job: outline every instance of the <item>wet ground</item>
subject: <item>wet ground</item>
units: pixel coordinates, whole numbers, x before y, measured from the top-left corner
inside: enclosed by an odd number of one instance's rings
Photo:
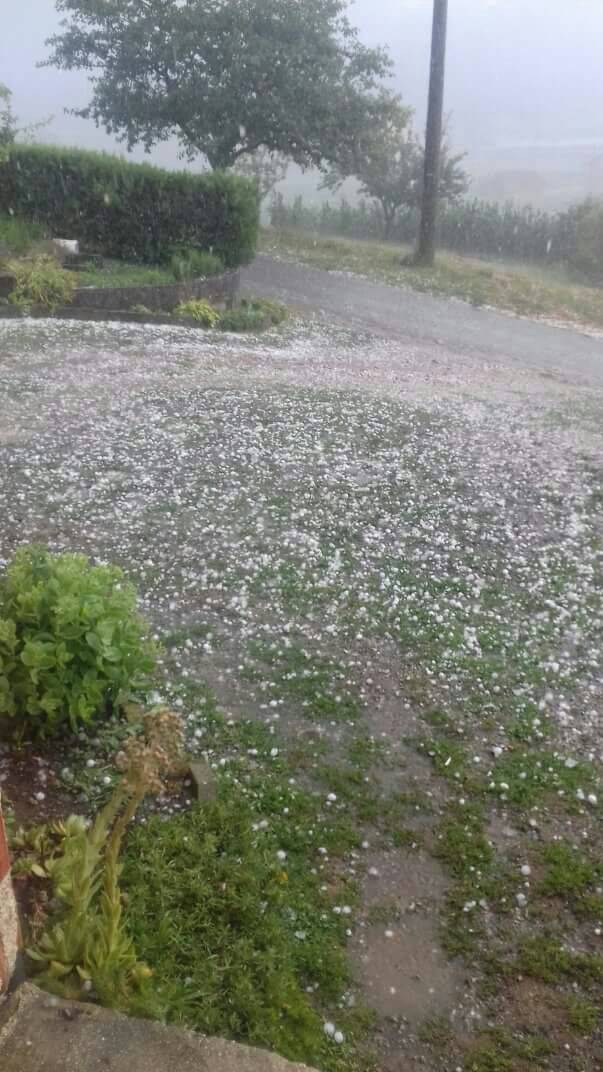
[[[497,1024],[497,1008],[507,1003],[506,1031],[523,1033],[527,1024],[515,983],[492,1003],[479,990],[485,948],[497,958],[532,931],[520,863],[541,851],[545,840],[565,837],[596,852],[599,788],[603,681],[600,547],[603,495],[603,344],[575,333],[259,258],[246,275],[246,286],[322,314],[257,339],[162,327],[0,320],[0,562],[5,563],[19,544],[34,541],[120,563],[140,586],[144,610],[168,651],[167,673],[196,686],[208,682],[229,718],[254,717],[304,752],[308,780],[320,763],[363,772],[336,807],[365,809],[380,792],[407,796],[405,823],[376,836],[366,820],[367,847],[358,873],[362,891],[349,949],[364,1000],[376,1009],[381,1070],[534,1067],[519,1049],[506,1065],[469,1063],[466,1038]],[[460,875],[445,837],[473,793],[484,801],[488,845],[504,867],[510,903],[497,915],[495,892],[482,892],[479,867],[462,878],[461,926],[472,932],[475,913],[485,918],[480,949],[449,957],[442,936],[442,918]],[[596,1069],[596,1045],[571,1035],[559,1013],[551,1069]],[[562,920],[557,934],[589,954],[602,944],[596,906],[592,917]],[[509,771],[509,761],[532,751],[550,774],[537,775],[528,805],[521,794],[530,770]],[[550,809],[540,790],[570,795],[578,813]],[[585,759],[584,784],[562,780]]]

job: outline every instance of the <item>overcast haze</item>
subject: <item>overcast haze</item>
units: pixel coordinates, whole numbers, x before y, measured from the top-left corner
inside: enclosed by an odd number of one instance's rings
[[[603,0],[450,0],[448,65],[446,111],[451,113],[454,145],[468,150],[471,168],[477,175],[498,169],[535,167],[542,171],[585,171],[603,154]],[[2,0],[3,14],[0,47],[0,78],[13,90],[15,112],[24,120],[33,121],[52,112],[56,118],[43,137],[57,142],[111,148],[117,144],[92,124],[63,114],[64,106],[86,104],[88,94],[85,75],[35,67],[46,54],[44,39],[58,28],[59,19],[52,0]],[[350,13],[365,42],[387,44],[395,64],[394,84],[416,110],[418,126],[423,124],[427,79],[432,0],[357,0]],[[172,163],[178,159],[175,148],[161,145],[152,155],[157,162]]]

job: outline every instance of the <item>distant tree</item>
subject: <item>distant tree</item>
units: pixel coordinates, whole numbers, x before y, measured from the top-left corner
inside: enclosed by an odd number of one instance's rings
[[[328,172],[323,182],[324,188],[337,189],[347,178],[354,177],[358,180],[361,194],[379,203],[383,217],[385,239],[389,238],[398,214],[402,208],[417,208],[421,203],[424,173],[424,147],[411,127],[412,111],[404,105],[399,97],[383,92],[374,109],[374,122],[366,127],[350,151],[346,150],[339,153],[336,163]],[[464,154],[452,155],[446,142],[443,144],[439,187],[441,200],[451,203],[460,199],[468,189],[468,178],[461,166]]]
[[[37,123],[24,126],[19,126],[19,121],[12,109],[12,91],[4,83],[0,83],[0,160],[5,159],[9,148],[18,138],[30,138],[41,128],[45,126],[51,121],[50,117]]]
[[[337,146],[350,145],[366,121],[381,80],[391,67],[384,50],[363,47],[346,16],[347,0],[57,0],[57,11],[67,13],[61,32],[48,39],[52,51],[47,63],[66,70],[79,69],[91,72],[92,96],[89,105],[73,113],[91,119],[132,146],[140,143],[148,150],[157,143],[176,135],[187,158],[203,154],[212,167],[232,167],[238,158],[262,148],[288,156],[302,166],[319,165],[333,158]]]
[[[274,190],[277,184],[285,179],[288,169],[288,159],[281,154],[272,153],[267,148],[260,148],[253,153],[240,156],[236,162],[234,169],[237,173],[245,177],[254,179],[257,184],[260,201],[265,200]]]
[[[9,146],[14,143],[18,132],[17,120],[13,113],[11,104],[12,92],[5,84],[0,83],[0,160],[5,157]]]

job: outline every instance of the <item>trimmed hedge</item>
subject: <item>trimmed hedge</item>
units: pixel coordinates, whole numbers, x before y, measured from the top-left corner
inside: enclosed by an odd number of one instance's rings
[[[44,225],[53,236],[78,239],[85,247],[122,260],[158,263],[169,257],[175,246],[191,246],[210,250],[221,257],[228,268],[249,262],[255,251],[259,217],[256,183],[238,176],[216,172],[196,174],[163,170],[147,164],[133,164],[111,154],[39,145],[16,145],[11,147],[7,161],[0,163],[0,214],[7,213]]]

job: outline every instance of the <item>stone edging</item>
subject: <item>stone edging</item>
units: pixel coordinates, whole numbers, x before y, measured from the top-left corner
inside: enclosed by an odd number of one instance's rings
[[[135,305],[143,305],[153,311],[169,311],[181,302],[191,299],[205,299],[215,304],[230,307],[235,303],[240,284],[240,271],[236,269],[218,275],[179,283],[162,285],[147,285],[120,287],[81,287],[75,290],[70,307],[75,309],[118,310],[128,310]]]
[[[12,886],[7,838],[2,814],[1,795],[0,796],[0,994],[6,990],[11,980],[15,968],[20,942],[20,936],[17,909]]]

